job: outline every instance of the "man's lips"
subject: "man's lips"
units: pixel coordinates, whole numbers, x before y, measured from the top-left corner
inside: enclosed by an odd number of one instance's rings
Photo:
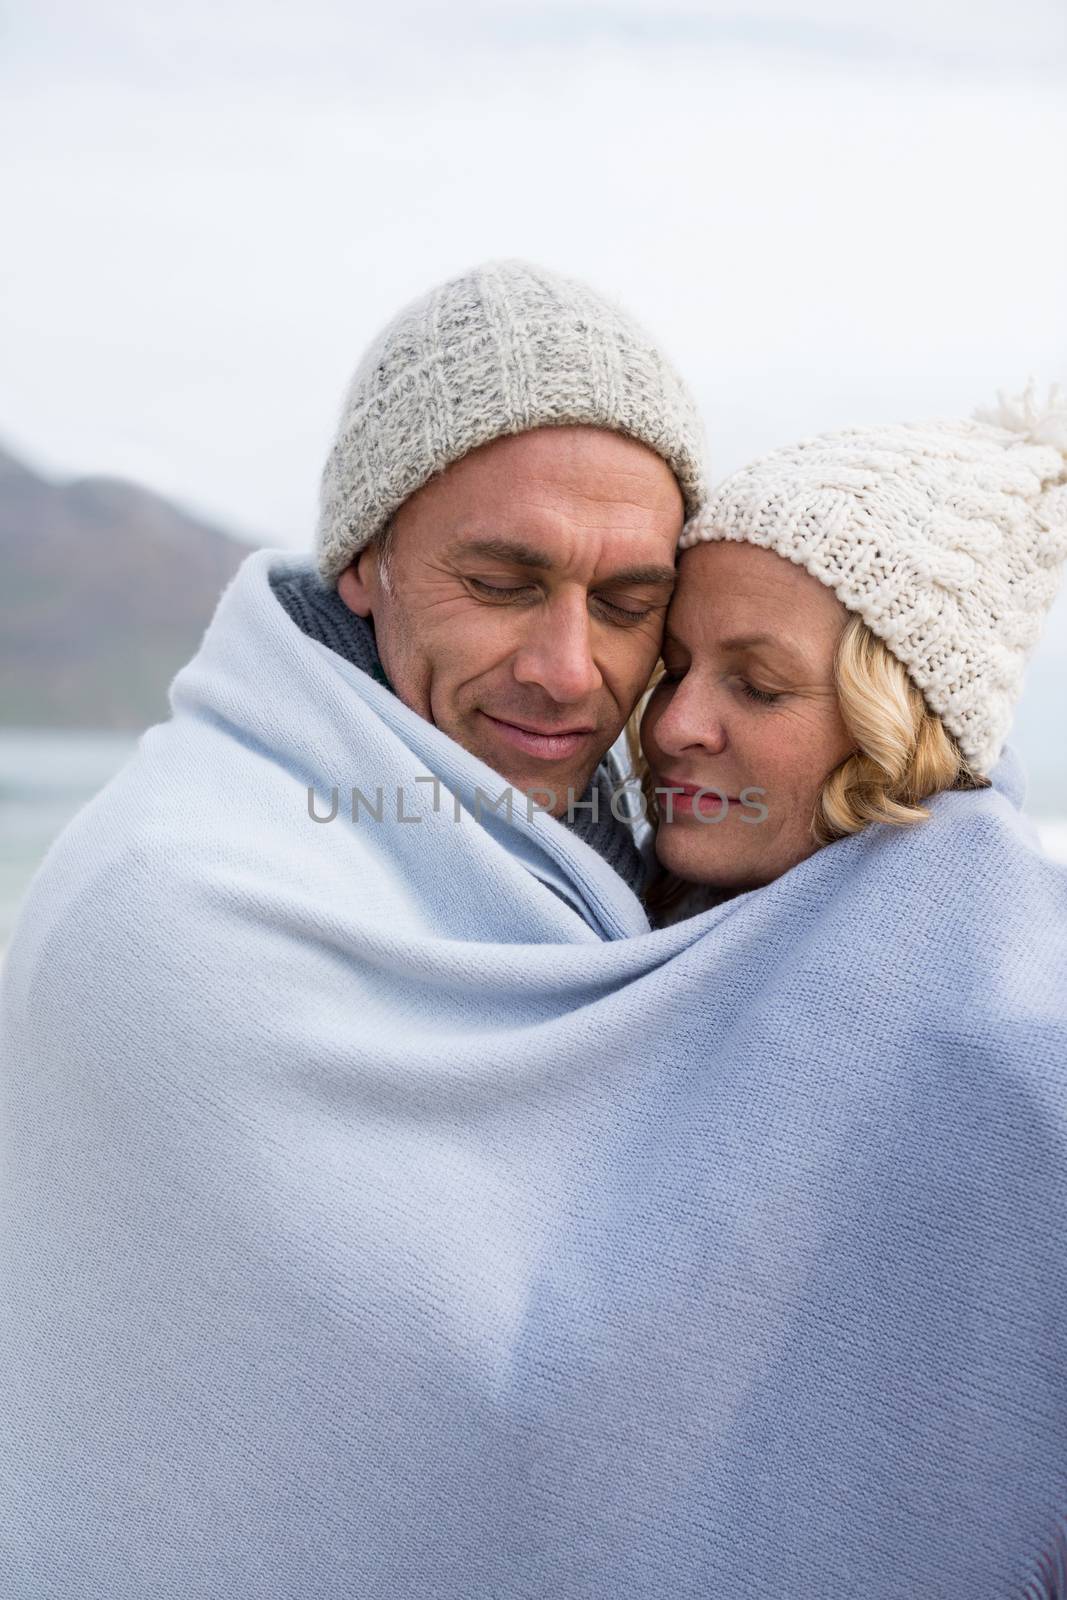
[[[529,724],[521,724],[496,718],[484,711],[480,713],[501,738],[524,753],[547,760],[565,759],[579,753],[597,730],[579,725],[568,729],[544,730]]]

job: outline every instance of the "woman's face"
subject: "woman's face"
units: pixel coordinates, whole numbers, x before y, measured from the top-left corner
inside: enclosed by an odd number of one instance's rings
[[[769,550],[743,543],[712,542],[693,546],[680,557],[678,583],[668,613],[663,648],[666,676],[652,695],[641,725],[642,743],[657,789],[684,788],[689,794],[657,797],[660,814],[655,850],[663,866],[686,879],[736,893],[767,884],[816,850],[810,826],[823,779],[855,749],[841,719],[831,673],[835,649],[849,615],[831,591],[795,564]],[[726,797],[693,798],[693,790],[707,787]]]

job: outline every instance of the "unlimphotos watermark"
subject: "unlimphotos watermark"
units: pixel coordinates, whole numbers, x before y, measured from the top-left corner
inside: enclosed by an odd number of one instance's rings
[[[577,798],[572,787],[567,787],[565,808],[559,812],[560,795],[549,787],[518,791],[508,784],[496,797],[477,786],[467,804],[432,774],[415,776],[414,783],[432,790],[431,814],[442,814],[444,795],[451,799],[452,822],[461,823],[466,816],[480,823],[488,812],[511,821],[517,809],[530,822],[537,813],[550,813],[570,825],[582,819],[594,824],[608,821],[602,814],[600,790],[594,786],[586,799]],[[704,787],[694,792],[680,787],[655,787],[659,816],[668,823],[675,821],[675,800],[686,796],[685,814],[704,824],[717,825],[739,805],[736,815],[740,822],[759,824],[767,819],[769,808],[757,797],[767,794],[765,788],[747,787],[735,800],[713,787]],[[348,792],[347,813],[353,823],[414,825],[423,822],[425,813],[415,803],[417,798],[404,785],[376,786],[370,794],[353,785]],[[632,779],[614,786],[608,796],[608,812],[617,823],[647,818],[648,804],[642,788]],[[329,823],[340,815],[341,785],[332,785],[326,799],[312,785],[307,788],[307,813],[314,823]]]

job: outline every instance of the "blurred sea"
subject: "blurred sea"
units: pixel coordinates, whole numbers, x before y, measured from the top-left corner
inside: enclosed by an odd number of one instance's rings
[[[108,733],[42,731],[0,728],[0,951],[8,943],[23,892],[51,843],[80,808],[105,785],[136,747],[137,736]]]
[[[101,733],[0,729],[0,951],[10,938],[21,897],[49,845],[83,804],[105,785],[136,747],[138,737]],[[1059,860],[1067,862],[1067,793],[1047,780],[1032,784],[1030,794],[1036,805],[1026,807],[1035,816],[1045,849]],[[1028,741],[1013,741],[1030,773]],[[1049,801],[1059,800],[1055,815]],[[1036,766],[1042,765],[1035,750]]]

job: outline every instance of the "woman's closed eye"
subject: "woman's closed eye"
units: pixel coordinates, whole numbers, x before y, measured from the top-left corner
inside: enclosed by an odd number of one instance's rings
[[[749,699],[757,703],[767,705],[775,703],[781,696],[777,693],[760,689],[747,680],[742,678],[739,682],[743,692]]]
[[[762,689],[743,677],[738,677],[736,681],[742,693],[752,702],[761,705],[772,705],[782,698],[782,693]],[[665,665],[658,681],[659,684],[675,685],[681,681],[688,671],[687,667]]]

